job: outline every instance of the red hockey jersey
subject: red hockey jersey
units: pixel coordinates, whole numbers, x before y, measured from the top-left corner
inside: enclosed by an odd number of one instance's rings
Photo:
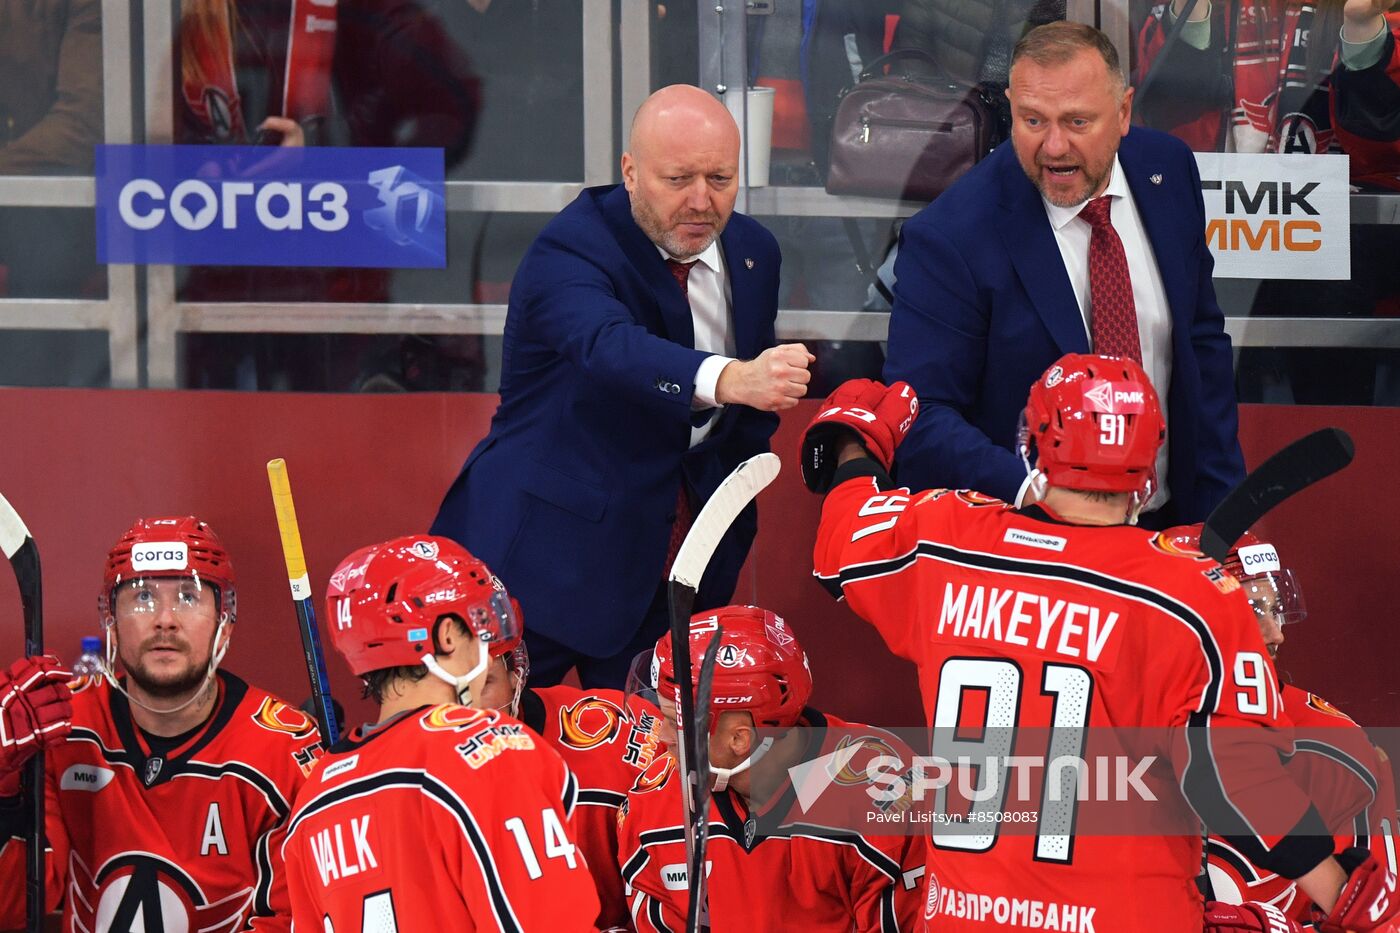
[[[1393,773],[1387,757],[1371,743],[1364,730],[1329,702],[1288,684],[1282,690],[1282,703],[1296,727],[1295,750],[1287,765],[1288,773],[1316,804],[1328,828],[1335,834],[1337,852],[1353,846],[1369,848],[1379,863],[1392,872],[1397,872],[1397,818]],[[1209,869],[1214,898],[1232,903],[1255,901],[1271,903],[1301,922],[1308,915],[1308,901],[1289,880],[1250,864],[1228,841],[1212,836],[1208,842]]]
[[[879,933],[918,929],[923,900],[921,893],[925,850],[921,836],[880,836],[830,831],[806,832],[792,791],[777,796],[773,804],[787,814],[777,831],[759,833],[743,798],[731,789],[713,794],[706,854],[710,921],[714,931],[799,930],[803,933]],[[639,933],[662,933],[684,929],[688,900],[687,865],[682,781],[672,755],[657,757],[646,782],[630,792],[619,822],[619,856],[628,892],[632,919]],[[803,755],[806,762],[827,754],[834,737],[866,729],[808,708],[798,726],[830,729],[827,742]],[[834,786],[825,792],[861,795],[855,809],[869,810],[864,785]],[[770,811],[763,820],[778,823],[780,816]]]
[[[637,698],[626,708],[622,691],[602,689],[584,691],[565,684],[551,687],[527,689],[522,696],[521,719],[556,750],[570,768],[578,784],[578,798],[572,821],[573,835],[593,874],[601,906],[596,925],[601,929],[628,925],[628,909],[617,858],[618,810],[658,753],[655,707]]]
[[[575,932],[591,930],[599,906],[588,867],[565,828],[576,799],[576,784],[566,765],[521,723],[505,715],[449,704],[413,710],[380,727],[356,729],[323,758],[298,798],[283,846],[296,928],[317,933],[384,933],[437,930],[467,933],[478,930]]]
[[[979,493],[883,488],[884,476],[857,475],[836,486],[825,500],[814,557],[817,578],[875,626],[894,653],[916,662],[936,755],[941,735],[957,756],[992,753],[1004,767],[1016,756],[1033,763],[1021,809],[1002,808],[1016,782],[1000,779],[1000,796],[971,806],[971,790],[952,807],[953,792],[937,798],[938,817],[971,826],[931,830],[926,915],[932,928],[949,933],[1024,928],[1129,932],[1198,930],[1202,905],[1192,880],[1200,870],[1201,842],[1185,794],[1252,852],[1302,873],[1331,852],[1331,838],[1288,838],[1300,828],[1326,837],[1316,810],[1284,773],[1278,757],[1289,748],[1290,734],[1278,700],[1276,676],[1239,585],[1211,560],[1173,548],[1169,539],[1134,527],[1090,528],[1064,524],[1037,506],[1020,512]],[[1062,758],[1082,755],[1086,767],[1052,795],[1046,779]],[[1100,795],[1114,783],[1096,769],[1130,763],[1142,787],[1123,781],[1116,796]],[[970,787],[991,787],[989,776],[974,772]],[[1080,782],[1096,789],[1092,806],[1080,795]],[[842,469],[878,471],[869,460]]]
[[[134,725],[127,700],[104,682],[84,680],[75,685],[72,732],[65,743],[46,757],[49,854],[46,891],[52,908],[62,896],[65,932],[95,931],[196,930],[229,933],[250,927],[259,931],[290,931],[290,912],[279,844],[295,795],[320,752],[319,734],[305,713],[221,670],[218,674],[220,695],[210,720],[173,747],[154,754],[149,739]],[[24,843],[12,837],[0,854],[0,929],[24,926]]]

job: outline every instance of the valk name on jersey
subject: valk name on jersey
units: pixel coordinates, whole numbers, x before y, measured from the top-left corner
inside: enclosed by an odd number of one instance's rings
[[[1098,663],[1112,663],[1113,652],[1105,658],[1104,653],[1119,619],[1118,612],[1104,612],[1098,607],[1013,589],[962,584],[955,593],[953,583],[946,583],[937,630],[939,636],[1000,642]]]
[[[333,881],[350,877],[379,867],[379,862],[375,855],[369,839],[371,815],[367,814],[361,817],[352,817],[346,825],[338,822],[307,837],[313,863],[317,868],[323,886],[328,885]],[[351,845],[347,849],[347,837]]]

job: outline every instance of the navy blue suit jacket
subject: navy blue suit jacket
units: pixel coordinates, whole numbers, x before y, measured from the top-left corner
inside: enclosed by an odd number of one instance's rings
[[[897,455],[897,480],[914,488],[971,488],[1012,502],[1026,475],[1015,446],[1018,421],[1032,383],[1063,353],[1090,351],[1084,323],[1039,192],[1023,172],[1008,140],[902,228],[884,378],[909,382],[920,396],[921,414]],[[1122,141],[1118,156],[1156,258],[1171,312],[1171,384],[1162,395],[1168,414],[1170,500],[1152,524],[1200,521],[1244,475],[1238,438],[1231,346],[1212,285],[1213,260],[1204,240],[1204,210],[1195,158],[1185,144],[1166,134],[1134,126]]]
[[[691,424],[707,416],[691,412],[695,371],[707,354],[694,349],[690,307],[659,252],[632,219],[629,196],[621,185],[587,189],[547,225],[526,254],[513,279],[505,327],[500,402],[487,437],[473,450],[441,506],[432,531],[459,540],[492,569],[521,603],[527,627],[585,654],[604,658],[618,652],[639,628],[661,581],[679,490],[684,477],[699,504],[740,461],[768,449],[778,416],[736,405],[722,408],[707,439],[690,450]],[[732,300],[731,328],[738,358],[751,358],[774,344],[780,257],[775,238],[753,219],[734,213],[720,237]],[[757,528],[753,506],[737,520],[713,557],[697,594],[696,610],[727,603]]]

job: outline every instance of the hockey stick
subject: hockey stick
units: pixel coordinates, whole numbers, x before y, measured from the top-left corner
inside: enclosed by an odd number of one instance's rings
[[[708,812],[698,812],[696,808],[699,777],[695,767],[698,762],[696,744],[700,737],[694,734],[696,708],[689,649],[689,623],[700,580],[721,539],[741,512],[776,476],[780,467],[779,457],[771,453],[762,453],[742,462],[718,487],[695,518],[673,562],[668,587],[673,664],[680,699],[677,752],[684,779],[683,792],[687,812],[686,843],[688,864],[696,864],[697,826],[708,819]],[[701,928],[696,925],[709,911],[700,902],[701,885],[691,880],[687,930],[693,933]]]
[[[339,730],[331,700],[323,650],[316,621],[311,590],[286,464],[281,457],[268,462],[267,469],[292,596],[294,601],[316,717],[324,747],[328,748],[338,740]]]
[[[690,882],[691,897],[688,903],[687,928],[692,930],[709,929],[709,924],[705,862],[709,825],[709,807],[712,794],[708,744],[709,718],[715,665],[723,631],[718,625],[704,652],[696,685],[695,720],[691,724],[695,738],[695,812],[700,816],[694,828],[695,842],[687,877]]]
[[[42,581],[39,554],[34,540],[17,512],[4,497],[0,495],[0,546],[14,571],[22,605],[26,657],[43,655]],[[26,789],[30,795],[27,818],[26,893],[26,929],[34,933],[42,930],[45,911],[45,861],[44,840],[45,822],[44,751],[40,748],[26,764]]]
[[[1295,441],[1277,452],[1251,473],[1216,507],[1205,521],[1200,538],[1200,551],[1222,563],[1231,548],[1243,534],[1268,512],[1290,497],[1347,466],[1354,457],[1354,444],[1346,432],[1338,428],[1323,428]]]

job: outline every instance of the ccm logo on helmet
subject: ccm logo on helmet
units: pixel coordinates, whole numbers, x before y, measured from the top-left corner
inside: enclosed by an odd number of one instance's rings
[[[183,542],[155,542],[136,545],[131,551],[131,565],[134,572],[149,571],[183,570],[188,567],[188,546]]]
[[[711,702],[716,705],[729,704],[741,704],[753,702],[753,696],[733,696],[731,697],[714,697]]]

